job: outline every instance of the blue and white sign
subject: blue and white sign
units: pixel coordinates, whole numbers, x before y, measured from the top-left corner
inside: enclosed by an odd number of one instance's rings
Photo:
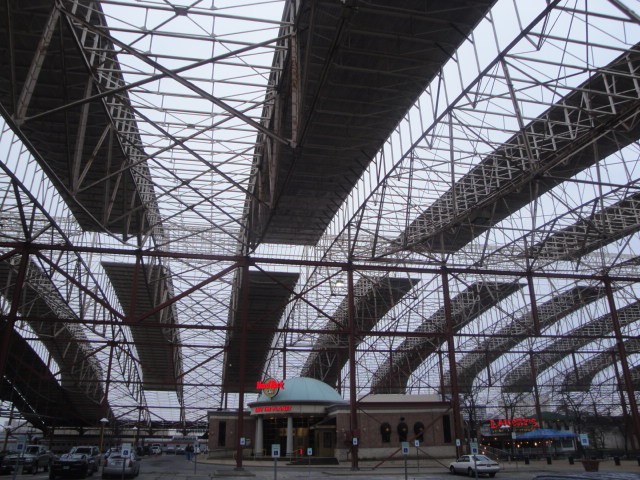
[[[272,444],[271,447],[271,454],[272,458],[279,458],[280,456],[280,445],[278,444]]]
[[[407,442],[402,442],[401,444],[402,450],[402,454],[406,456],[407,455],[409,454],[409,443]]]
[[[581,445],[587,447],[589,446],[589,439],[588,434],[580,434],[580,437],[579,435]]]

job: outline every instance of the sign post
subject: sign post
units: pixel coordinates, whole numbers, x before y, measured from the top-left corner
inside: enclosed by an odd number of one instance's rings
[[[280,456],[280,445],[278,444],[272,444],[271,447],[271,453],[272,457],[274,460],[274,480],[277,480],[277,461]]]
[[[419,453],[420,441],[417,439],[414,440],[414,445],[416,449],[416,455],[417,467],[417,471],[418,475],[420,473],[419,468]]]
[[[477,460],[476,456],[479,452],[479,451],[477,439],[473,439],[470,443],[470,451],[473,463],[475,477],[477,480],[479,473],[478,475]]]
[[[310,446],[309,448],[307,448],[308,466],[308,478],[310,478],[310,467],[311,457],[313,454],[313,450]]]
[[[125,466],[127,462],[127,458],[130,457],[131,453],[131,444],[127,443],[123,443],[121,447],[121,455],[122,467],[121,478],[124,479],[124,472]]]
[[[22,459],[24,456],[24,454],[27,442],[27,438],[26,435],[17,435],[17,439],[16,450],[19,454],[19,458]],[[22,460],[17,460],[15,466],[13,470],[13,480],[15,480],[18,474],[22,474],[23,468],[23,464]]]
[[[409,452],[409,443],[407,442],[401,442],[402,453],[404,458],[404,466],[405,480],[409,479],[408,478],[408,471],[407,460]]]

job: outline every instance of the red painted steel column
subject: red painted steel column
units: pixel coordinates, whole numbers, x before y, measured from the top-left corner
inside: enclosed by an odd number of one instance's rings
[[[603,280],[611,315],[612,325],[614,329],[616,340],[616,344],[620,358],[620,362],[622,367],[622,373],[632,419],[633,431],[637,441],[640,441],[640,417],[632,379],[630,371],[623,337],[611,284],[611,279],[606,275]]]
[[[248,320],[249,288],[249,262],[246,258],[240,270],[242,277],[241,282],[240,317],[241,325],[240,350],[239,383],[238,410],[237,420],[236,453],[236,470],[243,470],[243,447],[241,444],[241,439],[244,434],[244,393],[246,377],[246,344]]]
[[[350,407],[350,429],[352,438],[358,438],[358,443],[360,440],[358,430],[356,380],[356,348],[355,339],[356,333],[355,310],[355,303],[353,276],[353,270],[350,266],[347,271],[348,291],[348,322],[349,368]],[[358,444],[354,445],[352,440],[351,451],[351,470],[358,470]]]
[[[455,353],[454,334],[454,328],[453,323],[447,270],[443,266],[441,273],[443,292],[446,323],[447,348],[450,372],[451,388],[452,397],[451,401],[452,405],[454,429],[454,433],[456,441],[463,438],[461,419],[461,412],[459,398],[456,363]],[[460,456],[460,447],[456,445],[456,457]]]

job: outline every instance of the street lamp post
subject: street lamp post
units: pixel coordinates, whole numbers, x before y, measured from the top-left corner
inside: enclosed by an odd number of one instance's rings
[[[100,452],[103,453],[103,452],[104,430],[106,425],[109,421],[108,419],[104,417],[100,419],[101,426],[100,435],[100,443],[99,448],[100,446]]]

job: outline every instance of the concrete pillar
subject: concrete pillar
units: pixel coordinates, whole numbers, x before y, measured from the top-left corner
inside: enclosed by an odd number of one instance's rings
[[[259,415],[256,418],[255,442],[254,449],[254,455],[257,457],[262,457],[264,453],[263,434],[263,417]]]
[[[290,414],[287,418],[287,433],[286,452],[286,456],[290,457],[293,456],[293,418]]]

